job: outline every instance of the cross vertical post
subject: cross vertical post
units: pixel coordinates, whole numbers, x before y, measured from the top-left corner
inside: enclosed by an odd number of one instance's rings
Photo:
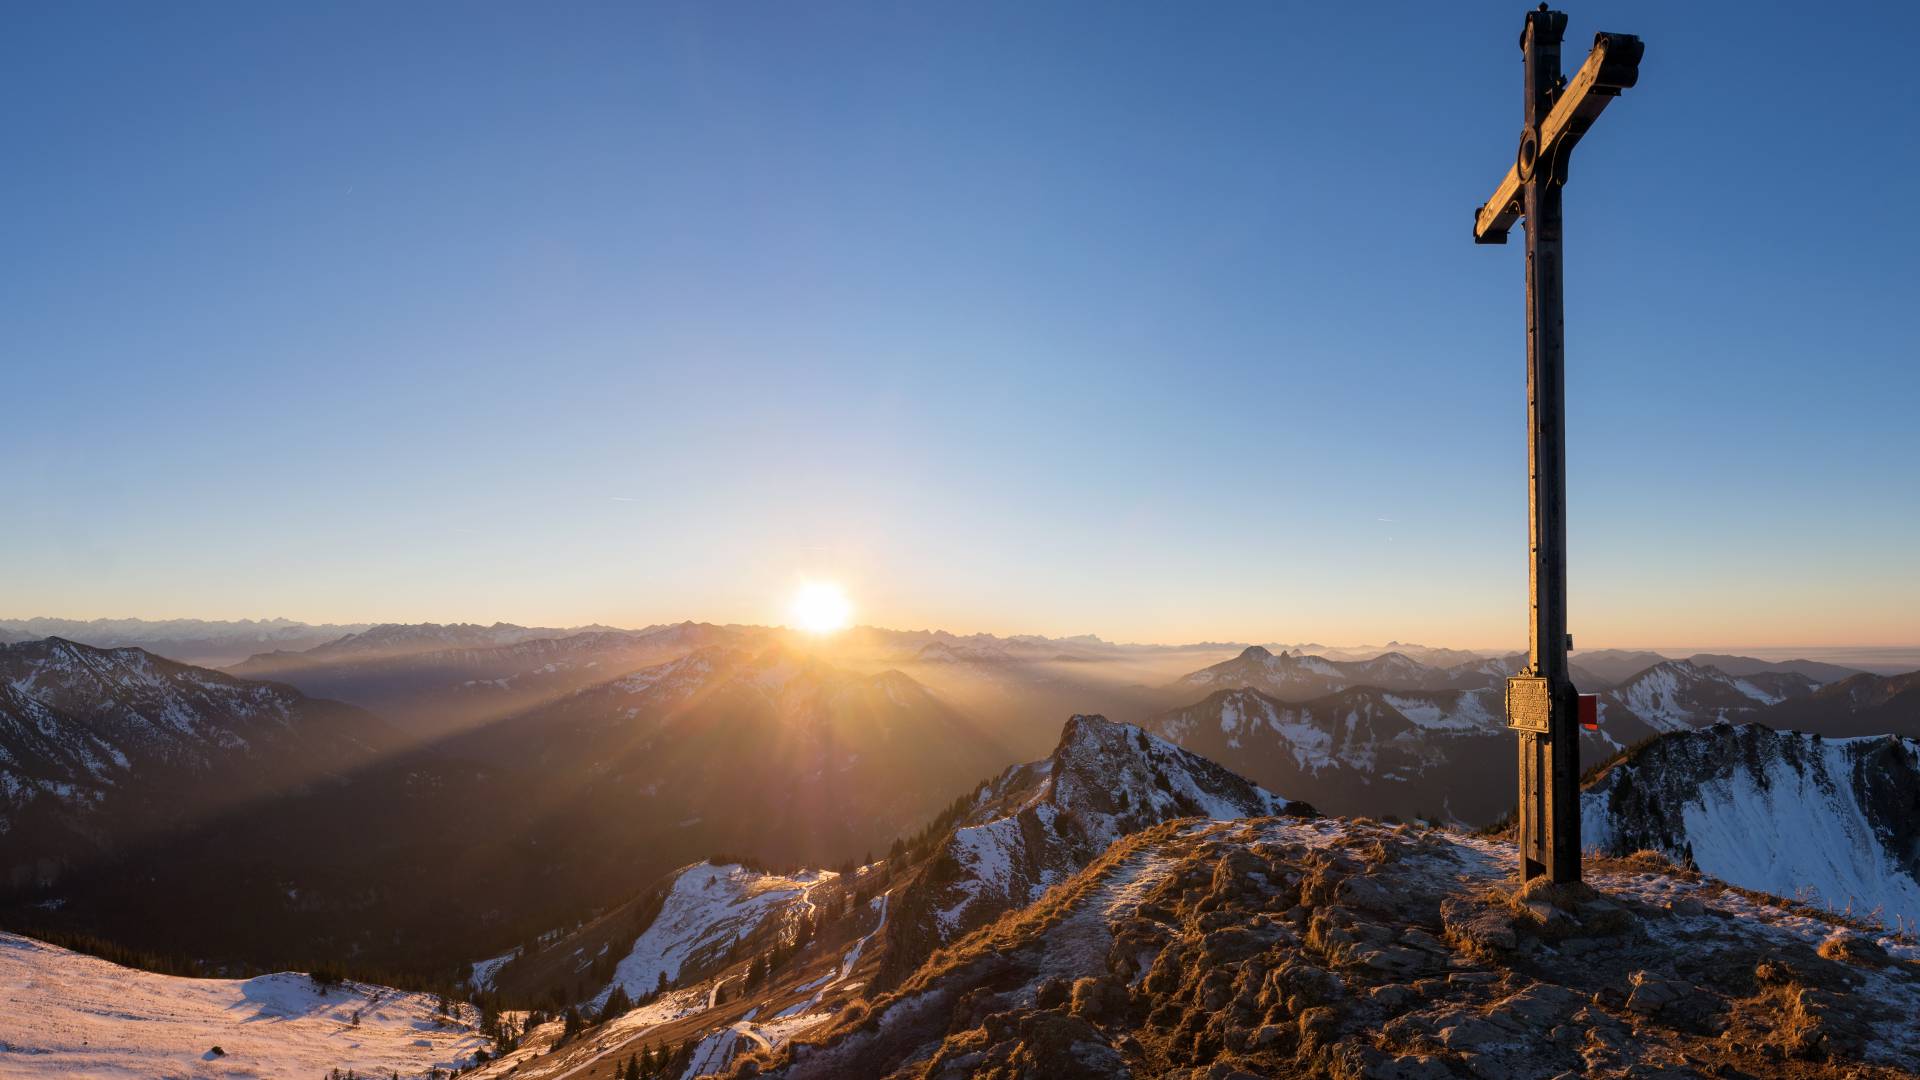
[[[1568,17],[1543,5],[1527,15],[1520,42],[1524,64],[1524,125],[1516,160],[1492,198],[1475,211],[1475,242],[1503,244],[1513,223],[1525,218],[1528,427],[1529,653],[1527,669],[1507,683],[1508,724],[1518,735],[1518,803],[1516,825],[1522,880],[1545,875],[1558,884],[1580,880],[1578,695],[1570,677],[1567,602],[1562,196],[1572,149],[1612,98],[1635,83],[1643,46],[1635,36],[1601,33],[1584,65],[1571,81],[1562,78],[1560,49]]]
[[[1579,880],[1578,741],[1568,666],[1565,465],[1564,343],[1561,188],[1536,164],[1524,186],[1526,245],[1530,591],[1529,661],[1534,676],[1545,679],[1550,706],[1549,732],[1519,734],[1520,826],[1523,880],[1546,872],[1555,883]],[[1529,12],[1523,37],[1526,130],[1537,131],[1549,112],[1561,78],[1561,46],[1567,16],[1554,11]]]

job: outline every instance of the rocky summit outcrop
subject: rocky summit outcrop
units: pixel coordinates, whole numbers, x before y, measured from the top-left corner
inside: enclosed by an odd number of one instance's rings
[[[1123,836],[1172,819],[1197,816],[1224,819],[1281,814],[1312,815],[1313,807],[1272,793],[1209,760],[1135,727],[1092,715],[1076,715],[1067,720],[1055,751],[1044,760],[1012,768],[977,792],[906,886],[897,890],[883,981],[890,985],[911,972],[935,948],[1034,901],[1093,861]]]
[[[1162,1077],[1198,1080],[1311,1077],[1429,1080],[1476,1077],[1898,1077],[1920,1066],[1920,946],[1864,932],[1813,910],[1730,889],[1651,855],[1595,863],[1587,886],[1514,888],[1512,847],[1483,837],[1361,820],[1261,818],[1237,821],[1176,820],[1128,837],[1040,899],[938,952],[897,989],[782,1048],[737,1058],[727,1075],[813,1080],[858,1076],[922,1080]]]

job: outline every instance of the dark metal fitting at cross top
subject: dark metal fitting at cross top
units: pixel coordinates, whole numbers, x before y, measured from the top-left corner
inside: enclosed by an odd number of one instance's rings
[[[1550,10],[1546,3],[1542,3],[1536,11],[1528,13],[1519,40],[1519,46],[1524,50],[1528,32],[1535,34],[1535,42],[1544,45],[1553,45],[1561,42],[1569,17],[1563,12]]]
[[[1596,85],[1618,89],[1632,88],[1637,82],[1639,66],[1644,55],[1644,43],[1636,35],[1601,32],[1595,35],[1594,50],[1600,53],[1601,61],[1594,80]]]

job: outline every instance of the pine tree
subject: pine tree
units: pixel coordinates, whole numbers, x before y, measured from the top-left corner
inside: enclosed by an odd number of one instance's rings
[[[597,1023],[605,1023],[612,1019],[625,1014],[633,1008],[633,1004],[624,986],[616,985],[608,996],[597,1017]]]

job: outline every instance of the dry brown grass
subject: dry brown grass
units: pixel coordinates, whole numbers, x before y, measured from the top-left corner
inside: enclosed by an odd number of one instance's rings
[[[1699,871],[1676,862],[1662,852],[1649,849],[1641,849],[1625,856],[1612,856],[1589,849],[1583,856],[1583,861],[1591,868],[1619,873],[1654,873],[1673,877],[1693,883],[1701,881],[1702,877]]]
[[[973,960],[1032,941],[1064,919],[1088,894],[1100,887],[1111,872],[1139,852],[1174,837],[1193,825],[1196,819],[1176,819],[1117,840],[1101,857],[1065,882],[1052,888],[1032,905],[1005,913],[997,920],[932,953],[916,972],[897,988],[876,998],[869,1006],[862,1000],[828,1024],[788,1043],[788,1047],[827,1046],[854,1032],[875,1030],[889,1007],[932,987]]]

